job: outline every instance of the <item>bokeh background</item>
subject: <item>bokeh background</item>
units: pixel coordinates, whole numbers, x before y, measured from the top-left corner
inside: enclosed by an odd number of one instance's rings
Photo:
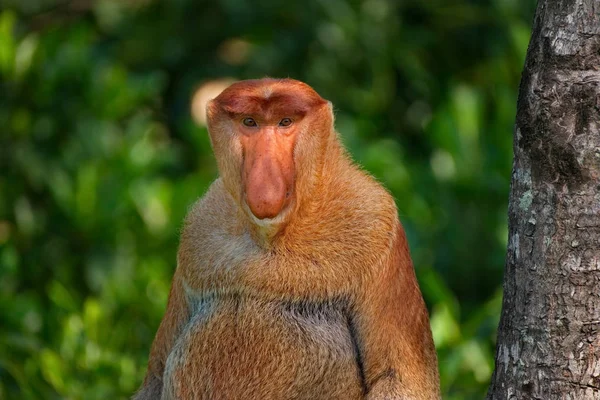
[[[264,76],[293,77],[307,82],[335,104],[337,127],[353,156],[394,193],[410,242],[417,274],[428,305],[439,358],[445,400],[483,399],[492,370],[495,334],[501,305],[501,283],[507,233],[507,203],[512,157],[512,133],[518,84],[529,38],[534,0],[167,0],[0,0],[0,399],[125,399],[136,390],[144,374],[150,345],[164,310],[175,262],[179,229],[187,209],[218,174],[202,116],[204,103],[230,81]]]

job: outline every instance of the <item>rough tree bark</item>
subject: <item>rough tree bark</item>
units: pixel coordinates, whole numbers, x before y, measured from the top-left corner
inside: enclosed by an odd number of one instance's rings
[[[519,93],[514,141],[514,160],[509,209],[509,238],[504,285],[504,298],[497,345],[496,365],[487,399],[600,399],[600,0],[539,0]]]

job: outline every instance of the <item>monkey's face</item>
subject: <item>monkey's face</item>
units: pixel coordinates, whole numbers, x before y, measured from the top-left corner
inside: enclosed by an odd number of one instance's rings
[[[226,186],[242,207],[257,224],[283,219],[298,202],[298,179],[305,175],[302,170],[314,170],[311,166],[319,160],[320,148],[325,136],[324,130],[331,131],[331,116],[323,126],[323,108],[329,104],[307,85],[290,79],[273,80],[243,81],[235,83],[210,102],[207,109],[209,131],[222,178]],[[329,115],[331,108],[325,107]]]

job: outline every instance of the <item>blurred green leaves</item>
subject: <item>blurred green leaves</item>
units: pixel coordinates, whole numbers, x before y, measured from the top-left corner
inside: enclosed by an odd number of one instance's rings
[[[506,240],[506,213],[517,86],[528,40],[534,1],[462,0],[420,2],[412,0],[315,0],[300,2],[227,0],[125,1],[0,0],[0,399],[127,399],[141,382],[152,338],[164,311],[176,257],[179,227],[189,206],[204,192],[217,173],[205,127],[193,123],[190,111],[196,89],[207,83],[266,76],[293,77],[308,82],[335,105],[337,127],[354,158],[392,191],[408,235],[419,281],[431,311],[431,321],[438,351],[445,400],[482,399],[493,365],[493,346],[501,299],[500,287]]]
[[[14,27],[16,20],[15,14],[11,12],[3,12],[0,16],[0,68],[3,73],[7,75],[14,73],[16,46],[13,34]]]

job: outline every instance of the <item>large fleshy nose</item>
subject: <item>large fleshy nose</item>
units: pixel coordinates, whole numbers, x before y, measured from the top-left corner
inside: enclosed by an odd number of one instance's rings
[[[284,178],[278,165],[268,157],[260,156],[248,173],[248,178],[246,186],[246,200],[249,207],[253,214],[259,219],[272,218],[276,217],[281,211],[285,202],[286,194],[286,187]]]
[[[246,202],[253,214],[259,219],[273,218],[280,214],[284,207],[292,189],[293,179],[293,155],[278,141],[277,133],[271,130],[264,130],[252,137],[247,143],[244,162],[244,185]]]

